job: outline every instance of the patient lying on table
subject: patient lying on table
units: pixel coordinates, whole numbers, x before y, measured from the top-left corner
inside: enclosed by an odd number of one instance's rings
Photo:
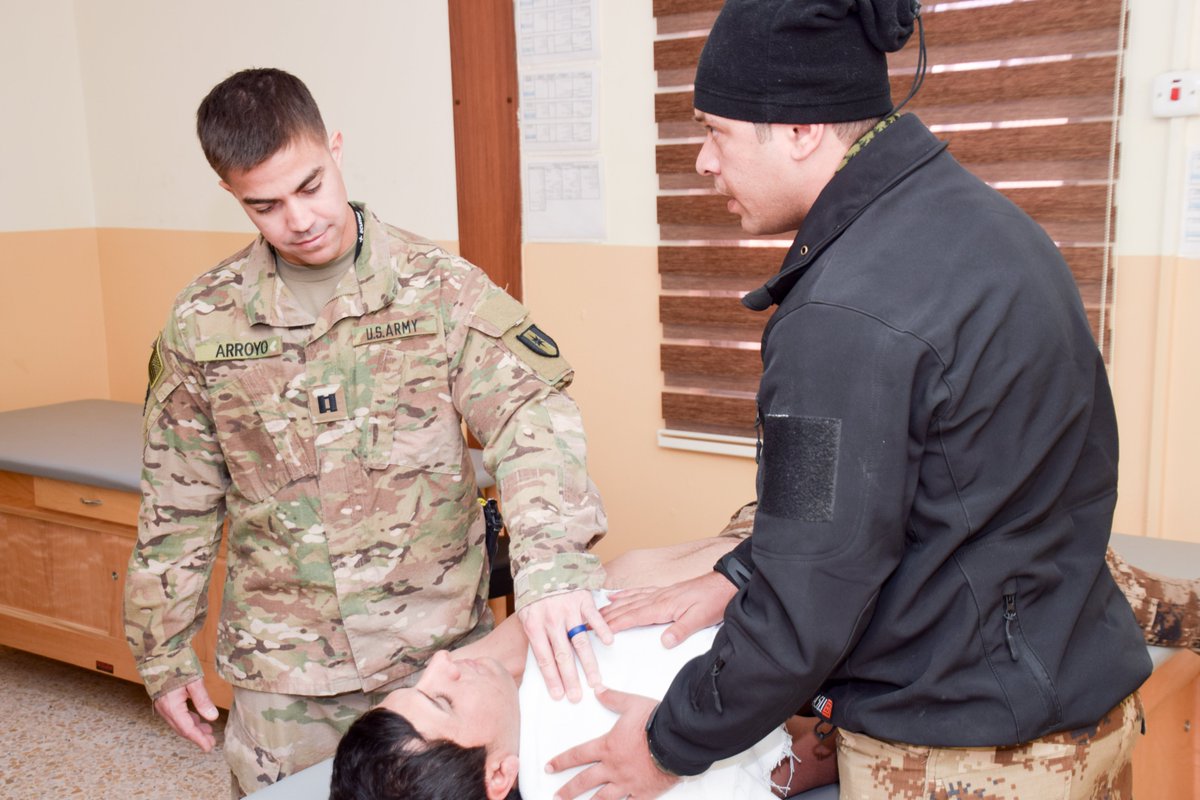
[[[382,705],[357,721],[343,739],[334,762],[330,800],[384,800],[392,798],[453,797],[506,798],[518,784],[524,800],[548,799],[574,772],[546,775],[543,765],[565,749],[606,733],[616,718],[589,689],[579,704],[551,700],[518,622],[512,616],[483,639],[452,652],[439,652],[429,663],[415,688],[395,690]],[[717,629],[705,629],[669,651],[660,644],[662,625],[622,632],[609,647],[593,636],[591,642],[610,701],[621,691],[660,698],[683,663],[707,650]],[[683,780],[665,798],[772,798],[786,795],[789,776],[795,781],[801,763],[811,770],[818,760],[810,751],[794,758],[791,737],[780,727],[748,751],[719,763],[703,775]],[[637,566],[652,569],[657,583],[669,583],[710,570],[712,563],[737,542],[727,537],[687,548],[687,558],[675,559],[670,548],[638,555]],[[629,578],[618,559],[607,568],[610,583],[624,585]],[[832,759],[821,777],[808,780],[810,785],[832,779]],[[800,737],[796,746],[811,750],[807,737]],[[607,601],[597,593],[598,606]]]
[[[389,800],[393,798],[456,797],[507,798],[518,783],[524,800],[547,798],[574,773],[544,774],[543,765],[556,754],[608,731],[614,717],[589,690],[580,704],[552,701],[531,658],[521,627],[512,617],[485,638],[452,653],[437,653],[415,688],[396,691],[379,707],[358,720],[343,739],[335,760],[330,800]],[[787,726],[794,739],[779,729],[747,752],[714,766],[710,772],[677,785],[666,797],[784,797],[837,778],[831,739],[822,742],[811,732],[815,720],[795,716]],[[1200,582],[1178,580],[1150,574],[1126,564],[1109,548],[1109,568],[1132,607],[1149,644],[1200,649]],[[620,632],[610,648],[592,638],[605,686],[660,698],[679,668],[692,657],[706,650],[716,628],[711,628],[666,651],[658,641],[663,626]],[[736,513],[720,536],[665,548],[633,551],[606,565],[610,588],[665,585],[707,572],[718,559],[750,532],[754,508],[752,503]]]

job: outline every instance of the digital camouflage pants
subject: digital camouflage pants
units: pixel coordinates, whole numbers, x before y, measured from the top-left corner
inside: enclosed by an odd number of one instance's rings
[[[1132,800],[1132,751],[1142,727],[1142,706],[1134,693],[1090,727],[1052,734],[1021,745],[991,748],[944,748],[915,746],[889,742],[842,730],[838,730],[838,768],[841,800],[1067,800]]]

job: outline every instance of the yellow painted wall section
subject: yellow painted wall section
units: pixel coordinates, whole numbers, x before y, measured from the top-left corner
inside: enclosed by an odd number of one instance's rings
[[[0,233],[0,411],[82,399],[109,397],[104,316],[95,230],[89,228]]]
[[[528,243],[523,248],[525,301],[538,325],[554,338],[577,372],[570,392],[581,407],[589,444],[589,470],[603,495],[611,529],[596,551],[607,559],[635,547],[655,546],[715,535],[739,506],[755,498],[755,466],[752,459],[658,448],[655,435],[662,424],[660,405],[661,376],[659,346],[657,250],[653,247]]]
[[[1197,412],[1200,407],[1200,316],[1194,311],[1200,304],[1200,261],[1175,259],[1173,329],[1170,335],[1172,345],[1169,363],[1165,429],[1171,433],[1165,439],[1162,497],[1161,536],[1200,542],[1200,416]]]
[[[148,360],[152,343],[165,322],[173,300],[188,283],[246,245],[253,238],[245,233],[196,232],[137,229],[99,229],[97,233],[107,324],[108,374],[114,401],[142,402],[145,396]]]
[[[1151,421],[1150,411],[1154,395],[1154,352],[1157,327],[1153,310],[1156,304],[1161,257],[1120,255],[1116,263],[1117,276],[1113,315],[1113,346],[1109,374],[1117,413],[1120,447],[1117,509],[1114,516],[1114,531],[1144,536],[1148,504],[1147,491]]]
[[[1113,383],[1121,435],[1120,496],[1113,530],[1163,538],[1200,542],[1200,423],[1196,410],[1200,403],[1200,319],[1192,311],[1200,301],[1200,261],[1172,256],[1123,256],[1119,258],[1114,324]]]

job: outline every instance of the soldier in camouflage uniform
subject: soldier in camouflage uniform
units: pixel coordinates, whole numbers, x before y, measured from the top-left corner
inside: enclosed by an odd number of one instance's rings
[[[471,642],[492,627],[487,603],[489,567],[477,489],[462,430],[463,422],[484,446],[484,464],[498,482],[510,534],[516,605],[549,678],[577,697],[576,652],[591,682],[599,679],[584,636],[568,644],[566,630],[584,621],[608,634],[588,591],[601,585],[604,573],[587,550],[606,530],[601,502],[586,472],[584,435],[577,407],[565,393],[572,368],[522,307],[471,264],[377,219],[363,204],[348,204],[340,170],[341,134],[328,138],[314,102],[300,81],[278,70],[247,70],[216,86],[198,112],[200,138],[211,164],[263,235],[182,291],[154,348],[144,422],[143,503],[126,593],[126,634],[155,707],[179,734],[209,750],[214,713],[191,641],[204,622],[209,578],[227,520],[227,574],[218,628],[216,671],[235,687],[225,747],[237,785],[246,793],[331,755],[343,730],[387,690],[411,682],[433,652]],[[314,300],[310,275],[324,283]]]

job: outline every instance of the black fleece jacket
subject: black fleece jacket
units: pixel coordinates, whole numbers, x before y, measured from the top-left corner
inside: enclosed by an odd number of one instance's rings
[[[779,274],[745,301],[754,308],[778,304],[762,338],[764,371],[758,398],[762,440],[755,530],[735,553],[753,575],[730,604],[712,651],[685,666],[662,701],[648,731],[653,752],[671,771],[692,775],[749,746],[797,710],[810,708],[840,727],[889,740],[936,746],[1005,746],[1093,723],[1142,683],[1152,670],[1139,628],[1104,564],[1116,496],[1117,440],[1114,411],[1105,370],[1069,269],[1047,234],[1015,205],[964,170],[915,116],[906,115],[883,130],[833,177],[808,214]]]

